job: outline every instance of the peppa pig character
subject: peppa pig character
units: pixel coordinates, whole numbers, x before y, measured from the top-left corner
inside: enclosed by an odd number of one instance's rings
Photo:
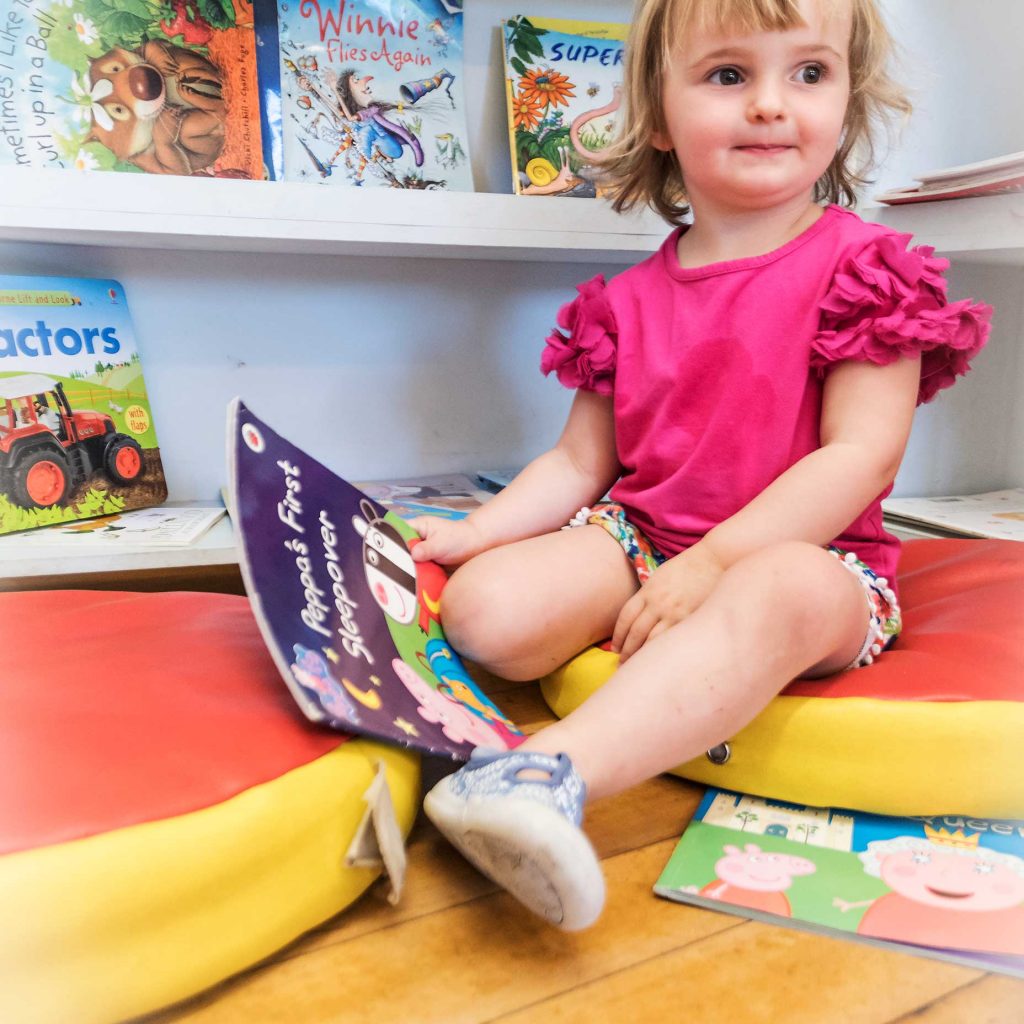
[[[876,899],[851,903],[837,898],[832,903],[842,911],[869,906],[857,927],[858,934],[918,944],[1024,955],[1024,859],[977,846],[977,836],[965,837],[959,832],[932,840],[906,836],[870,842],[867,850],[859,854],[866,873],[881,879],[892,891]]]
[[[706,885],[700,890],[700,894],[718,901],[787,917],[791,917],[791,908],[784,891],[790,888],[793,878],[814,873],[816,865],[804,857],[763,851],[756,844],[747,843],[742,851],[734,845],[726,845],[722,850],[726,854],[715,863],[716,880]]]
[[[391,662],[395,673],[417,701],[419,714],[427,721],[441,725],[442,731],[447,738],[458,743],[467,743],[473,746],[485,746],[502,750],[509,748],[507,741],[482,719],[474,715],[467,709],[436,691],[412,668],[397,658]]]
[[[336,719],[357,726],[359,721],[355,706],[342,688],[331,676],[326,662],[317,651],[307,648],[301,644],[293,644],[295,660],[290,667],[294,677],[302,686],[314,692],[319,703],[326,712]]]

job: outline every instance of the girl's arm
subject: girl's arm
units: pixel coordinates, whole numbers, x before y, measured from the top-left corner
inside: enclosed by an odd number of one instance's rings
[[[710,531],[700,542],[663,564],[622,610],[613,635],[613,646],[625,660],[650,638],[689,615],[703,602],[724,570],[746,556],[768,545],[793,540],[825,546],[836,537],[891,483],[900,464],[909,434],[920,381],[920,359],[901,359],[885,366],[849,360],[832,369],[824,385],[820,433],[821,446],[794,464],[737,513]]]
[[[454,521],[428,516],[418,517],[410,522],[424,540],[413,548],[413,558],[419,562],[428,559],[454,566],[489,548],[549,532],[562,526],[581,508],[598,500],[622,472],[616,454],[612,398],[581,390],[576,392],[566,425],[556,445],[527,465],[506,488],[463,520]]]

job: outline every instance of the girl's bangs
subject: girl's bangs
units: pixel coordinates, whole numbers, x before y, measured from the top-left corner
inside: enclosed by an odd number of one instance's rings
[[[807,24],[801,14],[799,0],[669,0],[668,22],[673,26],[672,39],[668,41],[672,50],[690,30],[714,33],[743,35],[767,31],[782,31]],[[827,17],[836,5],[836,0],[817,0]]]

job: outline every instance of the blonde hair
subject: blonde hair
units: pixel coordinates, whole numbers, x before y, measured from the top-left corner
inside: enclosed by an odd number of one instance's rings
[[[797,0],[637,0],[627,50],[622,120],[619,136],[600,159],[602,185],[612,194],[614,210],[621,212],[646,203],[674,224],[689,212],[682,172],[674,152],[657,150],[652,143],[653,133],[665,131],[662,106],[663,78],[676,47],[689,28],[730,29],[743,33],[784,30],[804,25]],[[856,202],[856,190],[869,182],[868,175],[876,160],[878,127],[907,119],[913,107],[903,90],[890,78],[887,68],[896,48],[874,0],[851,0],[853,19],[849,48],[850,94],[840,144],[827,170],[815,185],[814,199],[850,206]],[[830,12],[838,0],[823,0]]]

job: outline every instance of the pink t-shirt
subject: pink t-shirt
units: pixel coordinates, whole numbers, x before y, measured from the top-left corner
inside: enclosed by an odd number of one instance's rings
[[[543,373],[555,372],[562,384],[613,396],[618,459],[624,471],[610,494],[661,551],[670,557],[701,539],[708,531],[740,510],[792,465],[818,447],[823,381],[830,365],[849,358],[883,364],[920,352],[923,359],[919,401],[927,401],[965,371],[986,340],[991,309],[970,299],[948,304],[942,274],[948,265],[926,245],[907,250],[911,236],[860,219],[856,214],[831,204],[809,229],[771,253],[694,268],[680,268],[676,254],[678,228],[652,257],[605,283],[600,275],[578,287],[579,295],[559,311],[559,327],[548,339],[542,361]],[[887,488],[834,541],[892,581],[900,542],[883,529],[880,503]]]

